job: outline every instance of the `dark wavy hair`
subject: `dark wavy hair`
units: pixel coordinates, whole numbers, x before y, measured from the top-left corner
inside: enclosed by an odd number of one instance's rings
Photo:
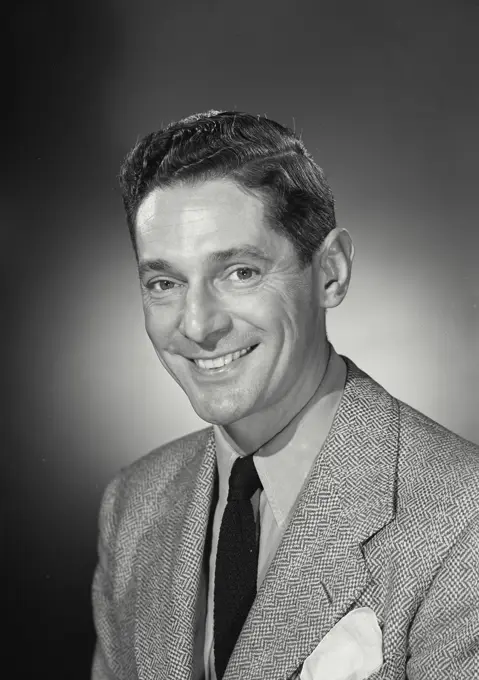
[[[231,111],[209,111],[188,116],[140,139],[124,160],[120,174],[120,182],[130,235],[136,252],[135,221],[139,205],[153,189],[188,183],[192,184],[213,179],[227,178],[235,182],[242,189],[263,199],[267,223],[272,229],[289,238],[295,247],[302,265],[307,266],[327,234],[336,226],[333,195],[322,170],[314,161],[301,141],[293,131],[266,117]]]

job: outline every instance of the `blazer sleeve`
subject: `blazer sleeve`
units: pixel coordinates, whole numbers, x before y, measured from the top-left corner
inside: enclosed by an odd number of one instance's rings
[[[479,514],[471,521],[450,550],[446,559],[431,586],[417,613],[411,628],[409,638],[409,658],[407,664],[407,680],[477,680],[479,676]]]
[[[129,676],[122,662],[123,653],[120,627],[119,627],[114,595],[113,576],[115,565],[115,560],[117,524],[117,506],[118,490],[120,483],[120,475],[107,485],[100,508],[99,519],[98,560],[93,579],[92,590],[93,618],[97,637],[93,660],[91,680],[124,680]]]

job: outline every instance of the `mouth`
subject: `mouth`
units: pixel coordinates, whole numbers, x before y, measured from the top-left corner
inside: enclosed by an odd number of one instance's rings
[[[213,374],[218,372],[222,372],[227,369],[233,364],[237,365],[242,358],[252,353],[258,345],[254,345],[247,348],[220,356],[213,359],[188,359],[201,373]]]

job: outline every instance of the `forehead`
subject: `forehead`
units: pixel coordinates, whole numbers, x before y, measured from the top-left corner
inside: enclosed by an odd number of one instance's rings
[[[266,225],[264,217],[264,204],[260,198],[243,191],[233,182],[229,180],[218,179],[204,182],[194,185],[178,185],[163,189],[155,189],[144,199],[139,208],[136,221],[136,236],[138,252],[141,259],[160,257],[167,259],[180,257],[187,258],[200,257],[215,251],[234,247],[239,244],[251,244],[273,254],[285,239],[274,232]]]

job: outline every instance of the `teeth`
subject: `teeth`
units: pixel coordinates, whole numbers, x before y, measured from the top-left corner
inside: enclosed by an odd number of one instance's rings
[[[194,360],[197,366],[203,369],[210,369],[219,368],[228,364],[244,355],[250,351],[251,347],[213,359],[208,359],[204,360],[202,359]]]

